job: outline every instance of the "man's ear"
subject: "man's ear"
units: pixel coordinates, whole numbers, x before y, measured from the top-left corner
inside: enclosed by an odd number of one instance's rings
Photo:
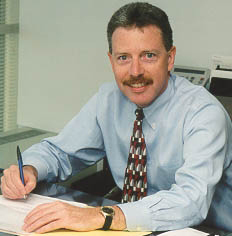
[[[168,55],[168,71],[171,71],[173,68],[175,60],[176,51],[176,47],[175,46],[171,46],[173,47],[169,50]]]
[[[111,64],[112,66],[112,55],[109,51],[108,53],[108,56]]]
[[[113,72],[114,72],[114,66],[113,55],[109,52],[108,51],[108,56],[110,61]]]

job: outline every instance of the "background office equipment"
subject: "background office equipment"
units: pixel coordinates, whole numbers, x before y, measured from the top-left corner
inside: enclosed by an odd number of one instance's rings
[[[106,36],[106,29],[108,21],[114,11],[131,0],[105,0],[97,1],[89,0],[81,1],[71,0],[67,1],[59,0],[42,0],[38,1],[20,0],[20,28],[19,51],[19,82],[18,105],[18,124],[26,126],[56,132],[60,131],[63,127],[80,109],[86,102],[98,89],[103,82],[115,80],[107,56],[108,46]],[[213,54],[232,55],[231,39],[232,35],[231,27],[232,17],[231,11],[232,5],[232,0],[198,0],[190,1],[180,0],[176,1],[162,0],[147,0],[164,9],[168,15],[173,28],[174,42],[177,48],[176,64],[189,66],[210,68],[211,58]]]
[[[172,73],[177,74],[182,77],[184,77],[190,81],[192,83],[196,85],[206,86],[210,78],[210,70],[207,68],[195,67],[189,66],[185,66],[175,65],[172,71]]]
[[[218,56],[214,56],[212,59],[212,67],[211,74],[209,91],[218,98],[224,106],[228,112],[232,120],[232,57]]]

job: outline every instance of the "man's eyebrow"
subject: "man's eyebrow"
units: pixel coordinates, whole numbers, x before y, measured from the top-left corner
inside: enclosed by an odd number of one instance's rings
[[[158,55],[162,52],[161,51],[156,49],[150,49],[146,50],[141,51],[140,55],[141,54],[148,53],[154,53]],[[131,53],[125,52],[121,51],[123,52],[112,52],[112,55],[116,57],[117,56],[124,55],[128,55]]]
[[[144,53],[152,53],[158,54],[162,53],[158,50],[156,49],[152,49],[150,50],[145,50],[141,52]]]
[[[124,52],[116,52],[114,53],[115,52],[111,53],[115,56],[124,55],[128,55],[128,53]]]

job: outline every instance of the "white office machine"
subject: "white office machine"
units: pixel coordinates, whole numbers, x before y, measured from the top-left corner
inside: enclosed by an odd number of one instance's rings
[[[232,56],[213,56],[212,59],[212,67],[210,79],[211,83],[212,81],[213,80],[227,80],[227,82],[229,85],[232,81]]]
[[[212,69],[210,78],[210,82],[209,91],[218,98],[218,99],[224,106],[228,112],[232,120],[232,57],[226,56],[213,56],[212,61]]]
[[[210,70],[206,68],[187,66],[175,65],[172,71],[173,74],[176,74],[180,76],[184,77],[194,84],[196,85],[200,85],[206,87],[207,84],[209,80],[210,76]]]

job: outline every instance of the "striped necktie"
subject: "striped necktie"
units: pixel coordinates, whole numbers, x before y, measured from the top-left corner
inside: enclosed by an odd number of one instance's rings
[[[142,108],[137,108],[135,112],[136,116],[136,120],[134,122],[133,134],[131,135],[130,149],[127,166],[125,173],[124,185],[123,189],[122,198],[122,203],[131,202],[136,201],[141,199],[147,195],[147,185],[146,162],[146,146],[144,137],[142,131],[142,123],[144,116]]]

